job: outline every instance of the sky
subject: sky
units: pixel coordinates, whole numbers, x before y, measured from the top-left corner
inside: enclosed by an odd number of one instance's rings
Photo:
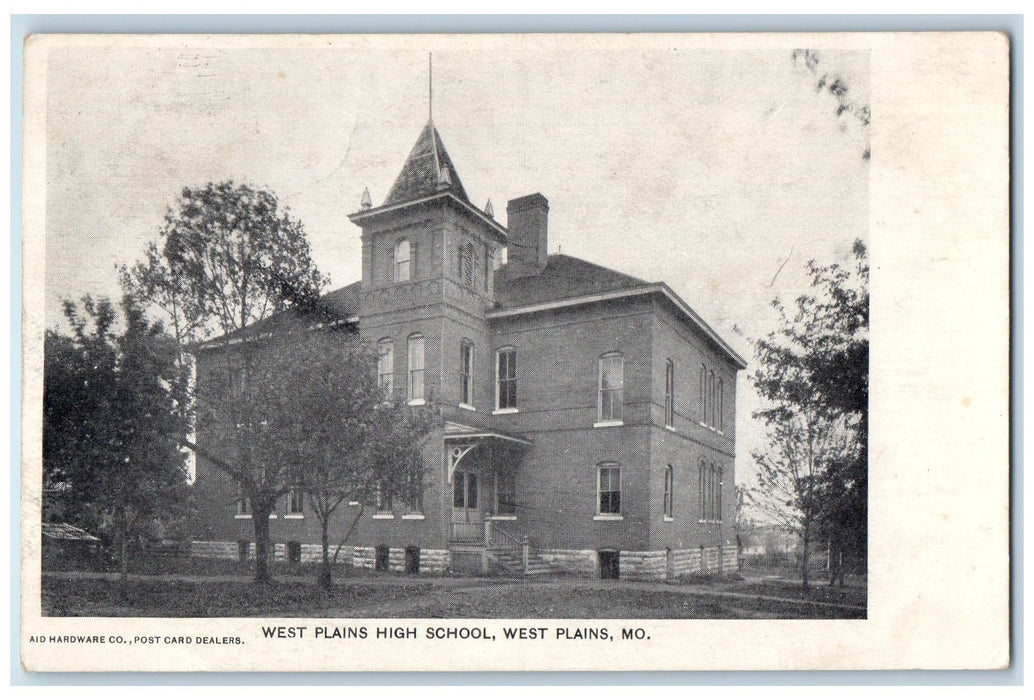
[[[539,191],[549,200],[549,248],[652,281],[665,281],[753,366],[750,341],[776,328],[772,298],[790,301],[806,289],[805,261],[845,262],[855,238],[868,239],[868,161],[862,158],[867,136],[851,115],[836,117],[834,98],[815,89],[815,78],[784,49],[742,50],[703,48],[689,37],[655,35],[648,40],[509,38],[467,43],[437,37],[409,37],[406,42],[308,39],[293,47],[271,38],[267,46],[215,45],[198,38],[164,39],[157,45],[53,48],[47,70],[46,325],[61,327],[61,299],[120,294],[114,266],[139,260],[182,188],[229,179],[269,189],[304,223],[316,263],[337,289],[360,278],[360,230],[347,221],[368,186],[375,206],[381,204],[428,116],[428,52],[433,50],[433,119],[473,204],[483,207],[489,199],[503,224],[507,200]],[[752,367],[738,377],[736,482],[751,483],[751,451],[760,445],[761,434],[749,415],[759,404],[746,379]],[[869,104],[868,54],[818,50],[820,70],[842,75],[852,102]]]

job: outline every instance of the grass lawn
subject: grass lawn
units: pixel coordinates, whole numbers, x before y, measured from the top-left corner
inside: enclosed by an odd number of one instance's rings
[[[835,607],[768,601],[752,595],[722,596],[700,588],[581,580],[517,581],[505,579],[442,579],[381,574],[338,580],[332,590],[326,593],[307,580],[281,580],[262,587],[246,580],[131,580],[125,590],[116,580],[81,578],[52,574],[43,577],[43,615],[52,616],[233,617],[417,618],[609,618],[678,619],[827,618],[864,617],[864,612]],[[715,593],[736,587],[715,586]]]

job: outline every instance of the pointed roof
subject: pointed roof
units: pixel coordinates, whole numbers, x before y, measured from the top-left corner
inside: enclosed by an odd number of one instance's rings
[[[434,125],[430,119],[421,132],[382,206],[398,204],[419,199],[442,192],[451,192],[465,202],[470,203],[454,166]]]

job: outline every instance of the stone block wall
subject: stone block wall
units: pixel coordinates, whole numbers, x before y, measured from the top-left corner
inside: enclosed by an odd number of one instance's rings
[[[216,541],[191,541],[190,556],[202,558],[223,559],[238,560],[238,546],[236,542]]]
[[[599,576],[597,552],[593,550],[565,550],[553,549],[551,550],[542,550],[535,552],[540,558],[548,563],[557,573],[594,578]]]
[[[667,578],[667,562],[666,551],[621,551],[619,555],[619,578],[626,580],[663,581]]]
[[[352,565],[356,568],[361,568],[374,569],[376,564],[376,553],[374,547],[361,547],[357,546],[353,548],[352,559]]]
[[[701,570],[701,557],[699,549],[684,549],[672,551],[674,575],[677,577],[690,575],[699,573]]]
[[[433,574],[442,573],[448,570],[451,565],[451,554],[449,550],[439,550],[421,549],[420,554],[420,574]]]
[[[405,553],[405,549],[393,547],[389,549],[389,571],[405,573],[406,568]]]

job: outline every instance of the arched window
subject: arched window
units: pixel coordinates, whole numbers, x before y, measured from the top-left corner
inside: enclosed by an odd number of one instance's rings
[[[621,492],[620,467],[614,464],[603,464],[598,467],[598,515],[617,515],[621,513]]]
[[[411,401],[422,401],[424,397],[424,337],[419,334],[414,334],[408,337],[408,379],[407,398]]]
[[[664,516],[667,518],[673,518],[673,495],[674,491],[673,486],[673,469],[672,465],[667,465],[664,472],[663,512]]]
[[[702,363],[699,369],[699,403],[700,417],[699,419],[701,424],[706,424],[707,420],[707,392],[706,388],[707,378],[707,369]]]
[[[700,508],[700,520],[705,522],[708,518],[708,468],[706,462],[702,459],[699,464],[698,477],[699,502]]]
[[[624,363],[622,353],[614,352],[601,356],[599,360],[598,422],[618,422],[622,420]]]
[[[411,246],[409,240],[404,238],[396,242],[395,251],[394,276],[394,282],[403,282],[411,280]]]
[[[517,409],[516,372],[516,348],[508,347],[497,350],[497,371],[496,410]]]
[[[718,414],[717,427],[720,432],[724,430],[724,397],[723,380],[719,377],[717,385],[717,412]]]
[[[674,427],[674,364],[672,360],[668,359],[666,364],[665,385],[665,425],[669,427]]]
[[[466,242],[460,246],[459,253],[459,275],[462,285],[471,290],[474,288],[474,248],[472,243]]]
[[[722,478],[723,471],[721,467],[717,467],[716,474],[716,520],[720,522],[722,519],[722,498],[723,476]]]
[[[377,363],[378,380],[378,385],[384,393],[385,398],[390,398],[394,392],[393,379],[394,360],[393,349],[393,341],[389,338],[383,338],[377,342],[378,364]]]
[[[712,370],[709,375],[709,400],[708,400],[710,411],[710,420],[709,425],[713,427],[716,425],[716,412],[715,389],[715,376]]]
[[[460,403],[469,406],[473,406],[473,368],[474,346],[471,341],[464,339],[460,345]]]

